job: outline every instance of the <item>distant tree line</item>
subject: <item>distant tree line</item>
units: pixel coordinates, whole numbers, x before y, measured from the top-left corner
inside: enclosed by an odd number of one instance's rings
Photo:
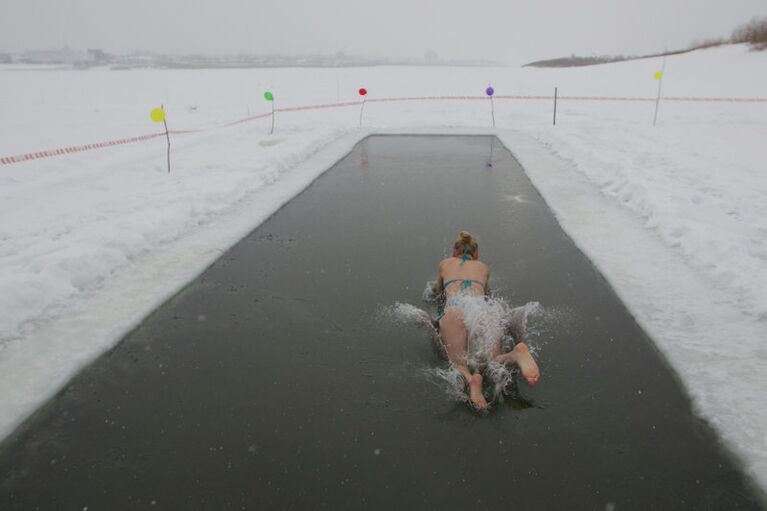
[[[575,67],[616,62],[684,53],[695,50],[719,46],[726,44],[749,43],[755,50],[767,50],[767,17],[755,17],[750,21],[739,26],[733,31],[730,39],[718,38],[710,38],[700,41],[693,42],[688,48],[682,50],[668,51],[655,54],[636,56],[606,56],[608,55],[583,57],[572,54],[571,56],[532,62],[524,66],[541,67]]]
[[[755,17],[750,21],[736,28],[732,33],[731,40],[734,43],[748,43],[760,50],[767,50],[767,16],[761,18]]]

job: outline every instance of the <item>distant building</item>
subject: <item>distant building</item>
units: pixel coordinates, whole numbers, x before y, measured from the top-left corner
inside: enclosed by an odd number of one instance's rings
[[[85,55],[79,51],[65,48],[60,50],[53,50],[31,51],[25,52],[19,60],[23,63],[38,64],[75,64],[85,61]]]
[[[432,50],[427,50],[429,51],[425,52],[424,59],[425,64],[430,65],[436,65],[441,63],[441,60],[436,52]]]
[[[89,63],[95,65],[101,65],[110,63],[112,60],[112,56],[100,49],[86,49],[87,57]]]
[[[4,53],[0,53],[0,64],[9,64],[13,63],[13,56],[10,54]]]

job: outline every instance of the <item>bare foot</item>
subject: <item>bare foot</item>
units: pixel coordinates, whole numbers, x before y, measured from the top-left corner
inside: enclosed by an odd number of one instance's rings
[[[540,371],[538,366],[530,354],[527,345],[524,343],[518,343],[511,353],[516,353],[515,362],[519,367],[523,376],[531,386],[538,382],[540,375]]]
[[[474,407],[478,410],[484,410],[488,408],[488,404],[485,399],[482,393],[482,377],[479,373],[475,373],[470,377],[469,386],[470,391],[469,393],[470,399]]]
[[[540,371],[536,363],[530,354],[526,343],[519,342],[511,352],[505,353],[494,358],[495,361],[501,364],[506,364],[513,363],[517,364],[520,369],[523,376],[531,386],[538,382],[540,375]]]

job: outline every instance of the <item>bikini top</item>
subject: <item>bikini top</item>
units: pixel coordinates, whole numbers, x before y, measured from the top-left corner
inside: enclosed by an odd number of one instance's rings
[[[457,282],[461,282],[461,292],[471,288],[474,283],[481,285],[485,290],[485,284],[480,281],[468,279],[454,279],[448,281],[443,284],[443,289],[446,289],[448,285]],[[473,260],[468,251],[468,246],[464,246],[464,249],[460,265],[462,265],[467,261]]]
[[[485,284],[480,281],[468,279],[454,279],[448,281],[443,284],[443,289],[446,289],[449,285],[453,283],[460,282],[461,284],[461,293],[465,290],[470,289],[474,283],[481,285],[485,290]]]

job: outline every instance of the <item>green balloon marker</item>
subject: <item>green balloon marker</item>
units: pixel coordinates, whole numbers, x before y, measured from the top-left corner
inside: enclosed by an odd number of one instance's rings
[[[273,101],[274,98],[271,92],[268,91],[264,93],[264,96],[265,100],[269,101]]]

